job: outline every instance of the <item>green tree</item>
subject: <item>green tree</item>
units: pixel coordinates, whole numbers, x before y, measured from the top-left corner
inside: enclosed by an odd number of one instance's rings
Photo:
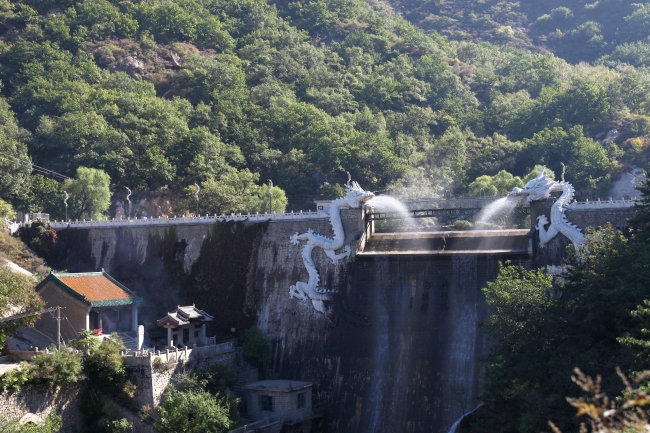
[[[62,188],[70,194],[70,216],[73,218],[85,218],[89,219],[98,218],[105,211],[109,208],[111,193],[109,188],[110,184],[110,177],[102,170],[83,167],[77,168],[77,178],[65,180]]]
[[[135,164],[136,168],[135,175],[136,179],[138,179],[140,184],[145,185],[152,189],[169,184],[176,178],[176,167],[172,164],[169,161],[158,146],[154,146],[147,149],[143,156],[141,156]]]
[[[506,195],[515,187],[523,187],[524,183],[519,176],[515,176],[504,170],[502,170],[493,176],[482,175],[469,184],[468,189],[468,194],[475,197],[480,196],[489,196]]]
[[[201,183],[201,189],[199,193],[199,212],[206,212],[210,214],[219,214],[269,212],[269,187],[256,185],[255,182],[259,179],[259,175],[251,172],[247,169],[239,171],[232,169],[218,179],[209,179]],[[287,204],[287,197],[281,188],[273,186],[273,212],[283,212]],[[187,206],[192,210],[195,205],[195,196],[196,188],[192,186],[186,189],[188,199]]]
[[[562,173],[561,163],[565,163],[567,170],[567,180],[570,180],[576,189],[577,193],[587,195],[592,194],[607,181],[607,174],[611,164],[604,149],[597,143],[591,139],[583,135],[583,128],[579,125],[566,130],[559,127],[544,130],[537,133],[531,138],[523,141],[525,151],[521,153],[521,164],[527,167],[531,167],[541,162],[551,169],[556,173]]]
[[[6,218],[10,220],[15,220],[16,216],[16,212],[15,212],[10,204],[1,199],[0,200],[0,219],[2,219],[2,224],[4,224],[4,218]]]
[[[183,391],[178,389],[172,383],[163,394],[160,405],[156,409],[158,419],[155,424],[156,428],[161,432],[212,433],[224,433],[230,430],[231,422],[228,416],[229,410],[223,399],[218,398],[203,390],[193,390]]]
[[[569,270],[564,280],[555,280],[541,270],[526,270],[519,267],[506,266],[501,269],[495,282],[489,283],[485,291],[487,301],[494,311],[489,320],[489,330],[496,339],[496,344],[489,360],[485,398],[489,400],[497,417],[490,426],[497,432],[526,431],[542,431],[549,419],[558,420],[558,425],[565,430],[577,428],[568,407],[564,402],[564,396],[571,394],[572,386],[569,378],[573,369],[578,366],[585,371],[605,374],[603,382],[604,391],[615,391],[614,366],[632,367],[631,352],[618,341],[636,325],[629,312],[646,298],[645,288],[650,280],[650,274],[643,264],[650,254],[647,244],[634,237],[630,240],[610,227],[587,231],[585,243],[569,256]]]
[[[39,174],[31,176],[31,184],[29,190],[20,203],[20,209],[26,212],[44,212],[49,214],[51,219],[64,219],[64,200],[65,196],[62,189],[62,184],[55,180]]]
[[[29,175],[31,171],[31,159],[28,154],[27,145],[30,135],[27,131],[19,126],[14,114],[11,110],[8,103],[4,98],[0,98],[0,170],[3,174],[0,178],[0,198],[6,199],[10,199],[20,195],[26,191],[29,185]],[[0,90],[2,86],[0,82]]]

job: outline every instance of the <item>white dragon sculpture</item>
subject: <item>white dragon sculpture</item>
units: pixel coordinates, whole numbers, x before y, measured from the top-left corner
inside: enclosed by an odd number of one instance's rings
[[[539,233],[540,247],[544,247],[549,242],[560,232],[569,239],[577,249],[579,245],[583,243],[585,239],[583,234],[579,228],[567,220],[565,213],[567,207],[573,199],[574,195],[574,187],[563,179],[560,182],[552,180],[549,175],[545,174],[545,167],[543,167],[537,177],[528,182],[523,189],[515,187],[510,194],[523,201],[527,204],[533,201],[544,199],[549,197],[552,192],[563,192],[560,196],[554,203],[551,208],[551,220],[548,229],[544,227],[549,223],[548,219],[544,214],[537,217],[537,229]]]
[[[302,241],[306,241],[302,251],[302,257],[309,276],[308,281],[299,281],[290,287],[289,293],[290,297],[303,301],[311,300],[313,307],[318,311],[327,315],[327,311],[324,302],[331,299],[331,293],[325,290],[319,289],[319,275],[312,257],[312,252],[315,247],[321,247],[327,256],[335,263],[341,259],[349,256],[351,250],[347,245],[343,252],[337,254],[336,251],[344,247],[345,235],[341,219],[340,210],[345,207],[358,208],[364,203],[374,197],[373,193],[362,189],[357,182],[346,183],[346,196],[333,201],[330,206],[330,222],[334,235],[332,239],[317,233],[310,229],[305,233],[296,233],[290,237],[292,244],[297,245]]]

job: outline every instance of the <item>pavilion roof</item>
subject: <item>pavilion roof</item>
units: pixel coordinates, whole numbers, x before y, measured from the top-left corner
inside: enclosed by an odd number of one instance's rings
[[[193,322],[200,322],[200,323],[212,321],[214,317],[193,305],[191,306],[178,306],[176,310],[167,313],[167,315],[157,321],[158,326],[169,327],[177,327],[189,324]]]
[[[35,288],[38,293],[48,282],[52,282],[66,293],[86,304],[95,307],[128,305],[129,304],[138,303],[143,300],[128,289],[103,270],[100,272],[76,273],[56,273],[52,272]]]

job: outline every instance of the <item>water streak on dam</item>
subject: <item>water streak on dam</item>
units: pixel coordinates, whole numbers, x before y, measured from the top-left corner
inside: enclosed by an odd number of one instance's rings
[[[341,302],[358,317],[364,317],[368,320],[362,327],[355,321],[340,321],[333,332],[346,339],[346,347],[338,350],[341,354],[340,370],[346,385],[333,400],[339,403],[334,413],[353,423],[344,424],[334,431],[383,432],[446,432],[459,416],[476,406],[484,368],[481,360],[487,353],[488,343],[483,326],[489,315],[481,289],[487,281],[495,277],[499,260],[510,260],[526,265],[530,259],[528,230],[489,232],[448,232],[375,235],[369,239],[363,252],[358,253],[349,277],[351,289]],[[358,412],[358,417],[348,413],[351,406]]]

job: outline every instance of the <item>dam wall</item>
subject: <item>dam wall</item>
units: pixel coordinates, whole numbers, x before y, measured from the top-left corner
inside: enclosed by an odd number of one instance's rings
[[[155,335],[155,320],[180,304],[194,303],[216,318],[208,334],[243,336],[244,329],[256,324],[273,344],[273,357],[270,369],[273,376],[314,382],[315,401],[326,405],[326,431],[333,433],[446,432],[456,419],[477,405],[489,343],[484,330],[489,312],[480,288],[496,277],[499,261],[510,260],[523,266],[558,264],[566,254],[567,240],[560,234],[544,248],[539,248],[536,231],[471,232],[448,234],[385,235],[367,239],[364,209],[342,209],[341,216],[345,233],[345,243],[353,252],[363,245],[363,252],[334,263],[317,247],[311,255],[319,272],[321,287],[331,290],[332,301],[327,303],[328,315],[317,311],[309,300],[290,299],[289,287],[309,277],[301,255],[304,244],[294,245],[290,240],[292,234],[310,231],[332,237],[332,230],[327,216],[257,221],[207,221],[129,225],[62,227],[46,236],[38,227],[23,230],[22,236],[56,268],[76,272],[104,269],[144,299],[139,320]],[[616,227],[626,227],[632,208],[587,208],[567,209],[567,218],[582,227],[610,222]],[[542,213],[548,215],[552,200],[532,204],[531,221]]]

